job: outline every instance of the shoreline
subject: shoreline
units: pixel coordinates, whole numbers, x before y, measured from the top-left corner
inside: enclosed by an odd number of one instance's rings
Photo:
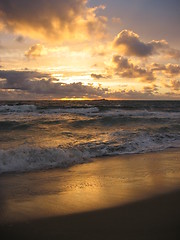
[[[123,240],[130,239],[142,239],[146,240],[151,239],[168,239],[177,240],[174,236],[179,234],[178,227],[180,230],[180,209],[179,205],[180,197],[180,148],[176,149],[171,149],[161,152],[118,156],[99,158],[92,162],[86,164],[76,165],[66,169],[53,169],[45,171],[3,175],[0,176],[0,231],[3,235],[3,240],[12,237],[15,239],[83,239],[119,239],[121,236]]]
[[[180,209],[179,205],[180,199],[180,190],[165,194],[163,194],[149,199],[143,200],[117,207],[113,208],[63,216],[52,217],[48,218],[43,218],[36,220],[7,225],[0,225],[1,236],[3,240],[10,239],[53,239],[51,240],[60,239],[64,240],[79,239],[83,239],[87,240],[94,239],[107,239],[140,240],[150,240],[154,239],[163,240],[176,240],[180,238]]]
[[[56,167],[40,169],[36,169],[29,171],[16,171],[4,172],[0,173],[0,178],[4,176],[18,175],[20,174],[37,173],[49,171],[54,171],[59,170],[61,171],[70,169],[73,167],[82,165],[91,163],[95,161],[99,161],[109,159],[122,158],[128,156],[132,156],[148,154],[154,154],[170,152],[175,152],[179,151],[180,153],[180,147],[171,147],[162,150],[152,151],[147,152],[131,153],[126,153],[115,155],[108,155],[97,157],[90,158],[90,160],[86,162],[78,163],[70,165],[66,167]]]

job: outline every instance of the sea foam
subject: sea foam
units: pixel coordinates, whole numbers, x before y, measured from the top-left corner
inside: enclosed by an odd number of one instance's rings
[[[1,105],[0,108],[0,113],[19,113],[26,112],[24,113],[29,112],[33,112],[37,110],[37,107],[34,105]]]
[[[180,135],[175,136],[171,134],[156,134],[150,135],[147,133],[143,133],[126,135],[126,133],[119,132],[115,132],[110,134],[109,139],[105,141],[96,141],[84,143],[64,148],[62,146],[51,148],[48,147],[46,148],[23,146],[12,149],[4,150],[0,150],[0,173],[17,172],[40,170],[52,168],[66,168],[76,164],[87,163],[93,158],[97,157],[118,155],[125,154],[143,153],[163,150],[169,148],[176,147],[180,146]]]
[[[60,148],[51,148],[19,147],[19,148],[8,150],[0,150],[0,173],[15,172],[21,172],[46,169],[59,167],[62,168],[68,167],[75,164],[79,164],[84,162],[88,162],[89,157],[87,153],[82,152],[77,149],[68,149],[64,150]]]

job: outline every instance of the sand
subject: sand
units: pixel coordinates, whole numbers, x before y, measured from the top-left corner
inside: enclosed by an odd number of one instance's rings
[[[1,239],[120,239],[124,240],[129,239],[149,239],[153,240],[160,239],[180,239],[180,151],[176,149],[157,153],[142,154],[113,157],[98,159],[91,163],[72,167],[64,170],[51,170],[40,172],[4,175],[0,177],[0,227]]]

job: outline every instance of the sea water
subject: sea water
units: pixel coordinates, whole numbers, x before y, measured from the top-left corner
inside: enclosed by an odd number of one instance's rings
[[[126,154],[142,153],[160,151],[169,148],[173,148],[180,147],[180,101],[119,101],[96,100],[92,101],[0,101],[0,173],[32,171],[53,168],[62,168],[77,164],[91,161],[92,158],[99,157]]]

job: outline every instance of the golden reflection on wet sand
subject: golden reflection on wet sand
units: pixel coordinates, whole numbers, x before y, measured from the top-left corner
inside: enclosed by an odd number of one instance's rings
[[[21,221],[45,217],[68,214],[106,208],[123,204],[140,199],[144,199],[157,194],[167,192],[180,187],[180,150],[172,150],[159,153],[153,153],[102,158],[87,164],[77,165],[68,169],[60,170],[59,169],[30,173],[5,175],[0,177],[0,202],[1,206],[0,210],[2,222]]]

